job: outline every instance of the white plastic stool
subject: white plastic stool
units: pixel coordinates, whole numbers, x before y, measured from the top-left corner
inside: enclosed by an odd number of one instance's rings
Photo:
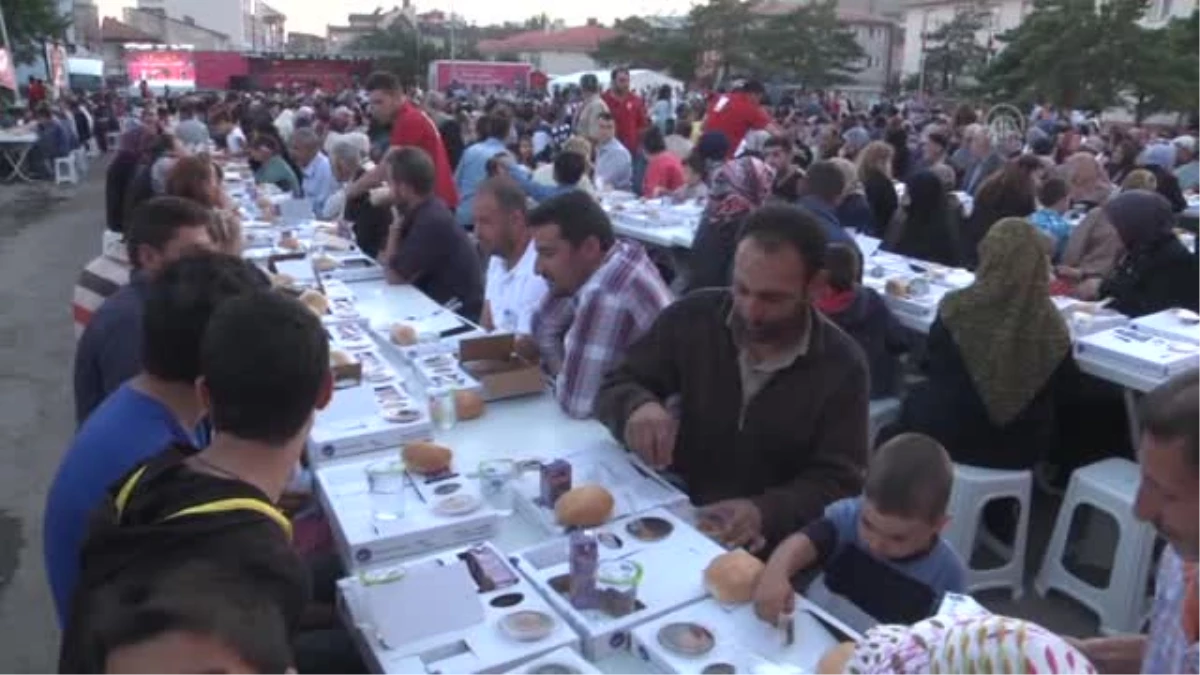
[[[72,151],[72,155],[74,156],[78,173],[80,177],[86,175],[88,167],[88,161],[86,149],[82,146]]]
[[[75,184],[78,182],[78,175],[76,169],[76,159],[73,153],[66,156],[57,158],[54,164],[56,184],[66,183]]]
[[[1125,459],[1110,458],[1076,470],[1072,475],[1057,517],[1053,533],[1035,581],[1036,592],[1043,596],[1051,589],[1056,589],[1080,602],[1099,616],[1101,632],[1113,634],[1138,633],[1145,612],[1148,578],[1152,571],[1153,549],[1156,535],[1152,527],[1137,520],[1133,513],[1134,501],[1141,475],[1136,464]],[[1117,524],[1117,541],[1107,588],[1100,588],[1070,573],[1063,563],[1075,511],[1084,504],[1108,514]]]
[[[998,470],[956,464],[954,466],[954,479],[949,508],[950,522],[944,536],[946,540],[960,556],[967,567],[967,589],[969,593],[992,588],[1008,588],[1014,599],[1019,599],[1024,592],[1024,561],[1027,543],[1033,477],[1031,471]],[[985,507],[994,500],[1012,498],[1018,503],[1019,513],[1013,544],[1009,547],[988,534],[981,542],[995,553],[1007,559],[1000,567],[986,569],[974,569],[970,563]]]

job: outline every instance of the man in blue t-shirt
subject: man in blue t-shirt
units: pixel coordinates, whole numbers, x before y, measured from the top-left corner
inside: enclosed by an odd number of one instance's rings
[[[185,443],[202,448],[208,441],[200,425],[206,412],[196,392],[200,342],[212,311],[224,300],[268,285],[264,276],[249,264],[235,257],[199,251],[171,264],[147,287],[142,327],[141,372],[116,390],[88,418],[63,457],[48,494],[43,527],[45,565],[60,622],[67,614],[78,578],[80,549],[88,530],[90,514],[103,499],[108,487],[138,465],[173,443]]]
[[[911,624],[934,614],[945,592],[964,592],[965,568],[957,554],[939,535],[948,520],[946,512],[953,480],[953,466],[944,448],[929,436],[912,433],[898,435],[880,447],[870,461],[862,496],[840,500],[828,506],[823,516],[783,541],[773,553],[755,591],[756,614],[771,624],[794,609],[793,575],[816,566],[823,570],[823,586],[851,603],[855,614],[862,612],[873,622]]]
[[[97,309],[80,338],[77,346],[74,370],[74,388],[77,424],[81,425],[104,399],[140,371],[142,311],[149,283],[165,266],[189,252],[214,249],[208,230],[212,216],[210,210],[196,202],[178,197],[163,196],[151,199],[135,209],[125,230],[128,258],[133,267],[129,284],[120,288]]]

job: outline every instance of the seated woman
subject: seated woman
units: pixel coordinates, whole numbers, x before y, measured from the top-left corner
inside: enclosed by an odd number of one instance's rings
[[[866,234],[878,231],[878,226],[866,195],[855,164],[846,158],[836,158],[829,161],[838,168],[842,175],[844,188],[835,212],[838,221],[843,228]]]
[[[1004,469],[1028,469],[1056,448],[1054,408],[1054,394],[1075,372],[1067,326],[1048,296],[1049,264],[1042,236],[1024,219],[1007,218],[995,224],[979,246],[980,262],[973,285],[945,295],[927,339],[927,381],[914,388],[903,404],[899,421],[880,432],[880,444],[900,432],[922,432],[940,441],[957,463]]]
[[[249,155],[258,163],[258,167],[255,171],[254,176],[256,184],[269,184],[277,186],[283,191],[298,196],[300,189],[300,181],[297,174],[288,163],[281,154],[282,148],[274,137],[266,135],[256,135],[250,146]]]
[[[166,178],[166,194],[191,200],[211,209],[214,217],[208,233],[220,251],[233,255],[241,255],[243,240],[241,222],[236,209],[222,188],[222,182],[218,167],[205,155],[195,155],[182,158],[175,162]]]
[[[1099,300],[1099,287],[1104,278],[1108,276],[1125,253],[1122,241],[1103,208],[1091,209],[1069,235],[1065,248],[1055,272],[1064,287],[1055,291],[1083,300]],[[1155,191],[1157,183],[1153,174],[1144,170],[1134,170],[1127,175],[1122,185],[1122,191],[1137,190]]]
[[[984,180],[976,192],[971,215],[964,225],[960,240],[962,247],[961,253],[968,267],[974,268],[979,259],[978,247],[993,225],[1003,219],[1012,217],[1025,218],[1036,210],[1036,189],[1033,174],[1010,160],[1001,170]]]
[[[1197,260],[1178,239],[1173,230],[1175,215],[1169,202],[1159,194],[1143,190],[1133,190],[1121,194],[1105,205],[1105,211],[1122,242],[1125,253],[1118,265],[1104,280],[1099,289],[1099,297],[1112,299],[1111,308],[1131,317],[1138,317],[1168,309],[1180,307],[1195,310],[1200,299],[1197,288]]]
[[[929,169],[917,173],[906,182],[906,206],[900,216],[887,231],[883,246],[886,250],[917,259],[955,267],[961,264],[957,214],[951,208],[942,179]]]
[[[872,212],[877,230],[869,233],[873,236],[881,236],[891,223],[898,207],[898,200],[893,179],[892,167],[895,151],[892,146],[884,142],[876,141],[869,144],[860,155],[858,163],[858,177],[862,183],[865,195]]]
[[[662,132],[655,125],[647,128],[642,137],[642,147],[648,158],[641,193],[644,197],[652,198],[671,193],[684,185],[685,179],[682,163],[679,158],[667,150]]]
[[[724,287],[729,285],[733,255],[742,222],[748,214],[761,206],[771,195],[773,173],[762,160],[747,156],[724,162],[712,175],[708,199],[697,230],[690,256],[690,270],[685,291],[709,287]]]
[[[1095,156],[1085,152],[1078,152],[1068,157],[1061,167],[1070,189],[1070,203],[1073,210],[1089,210],[1104,204],[1113,193],[1115,187],[1108,180],[1103,168]]]

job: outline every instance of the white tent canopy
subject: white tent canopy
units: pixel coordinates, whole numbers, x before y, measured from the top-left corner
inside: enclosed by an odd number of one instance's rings
[[[664,85],[670,86],[677,93],[684,89],[684,83],[659,72],[647,69],[630,69],[631,89],[640,92],[648,89],[655,90]],[[610,85],[611,75],[611,70],[589,70],[556,77],[549,80],[549,88],[553,90],[573,85],[578,87],[581,77],[587,74],[592,74],[596,76],[603,90]]]

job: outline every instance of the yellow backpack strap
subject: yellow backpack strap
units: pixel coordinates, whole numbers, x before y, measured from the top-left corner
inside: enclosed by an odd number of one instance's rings
[[[279,525],[290,541],[292,537],[292,524],[286,516],[273,506],[261,500],[250,498],[230,498],[210,502],[186,508],[167,516],[164,521],[187,516],[242,510],[255,511],[271,519]]]
[[[137,484],[147,469],[147,465],[143,465],[126,480],[117,493],[115,500],[115,506],[117,518],[119,521],[128,503]]]

